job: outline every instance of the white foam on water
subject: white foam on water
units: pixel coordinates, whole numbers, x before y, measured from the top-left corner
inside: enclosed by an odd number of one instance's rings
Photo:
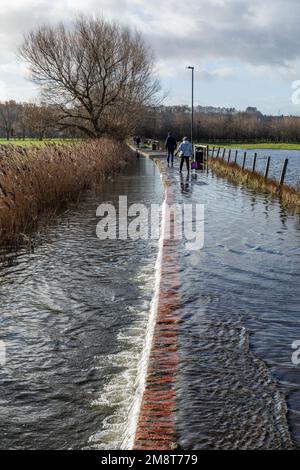
[[[121,446],[121,449],[132,449],[136,432],[142,401],[143,395],[145,388],[148,365],[153,340],[153,336],[156,322],[160,289],[163,252],[163,245],[166,223],[166,197],[162,206],[162,211],[161,230],[160,234],[158,254],[155,267],[155,278],[154,295],[151,304],[150,313],[145,337],[143,350],[138,369],[138,374],[136,380],[136,389],[134,398],[132,403],[124,436]]]
[[[91,406],[114,409],[111,414],[103,420],[101,430],[90,437],[88,446],[100,450],[108,450],[129,449],[133,447],[146,381],[147,371],[157,314],[161,276],[165,222],[166,202],[164,201],[162,207],[162,212],[160,238],[158,244],[158,251],[153,278],[148,271],[149,267],[139,276],[142,283],[148,287],[154,283],[154,291],[151,303],[145,302],[144,310],[131,309],[136,317],[136,321],[118,334],[117,341],[125,344],[125,349],[117,354],[108,355],[101,358],[101,364],[98,368],[113,367],[119,367],[123,369],[120,373],[115,375],[106,385],[102,391],[100,396],[92,402]],[[151,266],[151,273],[154,271]]]
[[[116,369],[116,372],[100,392],[98,397],[91,402],[91,406],[97,408],[106,415],[101,424],[101,430],[93,435],[89,438],[89,446],[98,450],[116,450],[120,448],[128,420],[128,415],[132,402],[132,396],[134,396],[137,373],[141,351],[143,347],[143,340],[147,323],[149,308],[149,302],[145,302],[144,310],[135,311],[134,307],[130,312],[138,318],[129,327],[119,333],[116,340],[120,344],[124,343],[124,347],[119,353],[106,355],[98,358],[99,362],[98,368],[103,370],[110,369]],[[151,279],[150,270],[146,271],[142,276],[144,285],[150,288],[149,283],[154,281]]]

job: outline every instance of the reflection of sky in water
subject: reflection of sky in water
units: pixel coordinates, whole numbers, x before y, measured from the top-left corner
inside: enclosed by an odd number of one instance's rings
[[[300,445],[300,372],[291,362],[292,349],[291,344],[296,339],[300,339],[300,325],[299,314],[300,240],[299,219],[283,210],[277,201],[234,186],[211,175],[199,174],[197,180],[189,181],[189,191],[182,191],[182,180],[175,175],[174,190],[178,192],[177,201],[205,204],[205,248],[199,252],[187,252],[180,243],[182,322],[180,326],[180,376],[178,385],[180,400],[177,421],[180,444],[185,448],[283,448],[291,446],[285,415],[285,405],[289,407],[288,422],[294,438]]]
[[[280,150],[266,149],[248,150],[239,150],[238,155],[237,162],[241,167],[243,162],[244,152],[247,152],[247,156],[245,168],[252,169],[254,153],[257,153],[257,158],[256,169],[259,173],[264,174],[266,164],[268,156],[271,156],[271,160],[269,172],[269,178],[272,178],[278,181],[280,176],[284,161],[287,157],[289,160],[287,171],[285,179],[285,184],[295,187],[300,184],[300,151]],[[235,158],[235,149],[232,149],[231,154],[231,162],[233,162]],[[226,153],[225,160],[227,160],[229,151],[227,148]],[[222,151],[219,155],[222,156]]]
[[[99,196],[87,197],[78,208],[69,211],[59,224],[46,230],[43,242],[32,254],[20,254],[13,265],[1,270],[0,305],[1,324],[0,339],[7,343],[7,365],[0,369],[0,416],[1,448],[21,449],[120,448],[130,403],[135,391],[137,370],[147,324],[154,283],[154,267],[157,255],[157,241],[122,241],[100,240],[96,238],[96,207],[102,202],[111,201],[117,205],[119,195],[128,194],[128,202],[162,203],[163,193],[159,174],[151,161],[140,159],[132,172],[125,176],[118,176],[114,182],[107,185]]]
[[[45,239],[32,255],[20,254],[14,265],[1,271],[1,340],[7,341],[9,358],[5,369],[0,369],[0,414],[1,446],[13,448],[118,448],[125,428],[130,399],[133,395],[139,355],[143,346],[142,336],[146,328],[153,289],[154,265],[157,253],[157,242],[100,241],[95,237],[96,207],[102,201],[118,202],[118,194],[129,194],[129,202],[161,202],[162,188],[157,170],[151,161],[141,159],[133,175],[118,177],[114,183],[114,193],[109,183],[99,198],[87,198],[78,209],[70,212],[60,225],[49,228]],[[178,397],[177,429],[179,442],[183,448],[285,448],[291,446],[285,413],[288,405],[288,423],[295,442],[300,443],[300,369],[291,364],[292,342],[300,338],[299,303],[299,282],[300,230],[299,219],[289,214],[267,196],[257,195],[210,175],[200,174],[196,180],[180,179],[175,168],[173,185],[178,201],[205,204],[205,247],[200,252],[188,252],[183,248],[185,241],[178,241],[181,283],[180,363],[177,387]]]

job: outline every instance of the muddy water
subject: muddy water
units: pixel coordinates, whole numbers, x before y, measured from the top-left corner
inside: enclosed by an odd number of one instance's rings
[[[120,448],[125,437],[130,406],[135,392],[139,361],[143,350],[154,284],[154,266],[157,258],[158,242],[154,240],[124,241],[100,241],[96,236],[96,207],[102,202],[118,203],[118,195],[128,195],[128,202],[160,203],[164,197],[159,173],[151,161],[141,159],[127,175],[121,176],[104,188],[101,194],[87,196],[81,204],[63,217],[59,225],[46,230],[43,240],[32,254],[19,253],[12,266],[1,269],[0,306],[0,340],[6,342],[7,362],[0,370],[0,448],[19,449]]]

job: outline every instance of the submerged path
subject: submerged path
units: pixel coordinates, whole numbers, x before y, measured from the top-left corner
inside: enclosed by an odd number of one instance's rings
[[[175,386],[177,378],[178,361],[177,344],[177,334],[180,308],[179,279],[179,266],[177,260],[177,249],[175,240],[162,240],[162,262],[156,322],[148,366],[146,381],[134,444],[134,449],[139,450],[155,449],[160,450],[170,450],[176,447],[175,417],[176,407],[176,397]],[[171,205],[176,201],[171,189],[166,186],[165,197],[165,203]],[[171,234],[174,229],[174,218],[170,225]],[[163,178],[167,184],[165,171],[161,169]],[[167,230],[163,224],[162,231]]]
[[[167,228],[162,221],[162,262],[156,322],[148,366],[145,388],[142,401],[133,448],[137,450],[171,450],[177,448],[176,431],[176,384],[178,372],[178,349],[177,345],[178,325],[180,318],[180,290],[179,265],[177,259],[177,240],[165,240],[165,232]],[[139,149],[136,154],[153,158],[160,169],[162,179],[165,186],[165,203],[170,206],[176,202],[176,195],[169,184],[168,177],[164,166],[160,164],[160,158],[165,157],[165,153],[158,151]],[[170,221],[170,232],[174,234],[175,222],[173,217]]]
[[[233,185],[206,173],[199,173],[197,180],[178,175],[178,158],[173,169],[167,169],[164,153],[140,149],[140,154],[154,159],[159,166],[165,186],[165,201],[169,204],[201,203],[205,205],[205,248],[199,252],[187,252],[182,240],[163,242],[161,277],[157,318],[144,393],[136,433],[134,449],[173,449],[177,446],[183,449],[282,449],[297,447],[300,442],[299,401],[300,375],[291,361],[291,344],[300,337],[298,281],[299,277],[300,233],[296,218],[285,211],[276,200]]]
[[[288,213],[278,200],[229,183],[211,173],[199,173],[197,179],[178,176],[178,158],[173,168],[167,168],[164,153],[140,150],[156,160],[156,165],[148,158],[140,158],[123,174],[104,184],[99,193],[88,192],[82,200],[41,232],[41,239],[30,254],[26,249],[4,255],[8,262],[1,270],[0,288],[1,340],[5,342],[7,362],[0,369],[0,447],[4,449],[175,449],[280,449],[300,447],[300,366],[292,362],[293,343],[300,340],[300,290],[300,219]],[[129,204],[142,203],[146,206],[177,203],[202,203],[205,207],[205,245],[201,251],[187,251],[184,240],[159,241],[155,239],[99,240],[96,235],[98,205],[109,202],[118,208],[120,195],[127,195]],[[166,217],[162,217],[162,231],[166,230]]]

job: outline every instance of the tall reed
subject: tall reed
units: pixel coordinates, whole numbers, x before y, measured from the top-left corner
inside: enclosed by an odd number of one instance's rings
[[[300,213],[300,190],[284,185],[280,186],[276,181],[267,179],[258,173],[245,169],[244,170],[238,165],[234,163],[229,163],[223,160],[216,158],[209,158],[208,164],[211,169],[217,176],[224,177],[234,183],[243,185],[257,192],[268,193],[273,196],[278,196],[284,206],[290,207],[295,212]]]
[[[130,160],[130,152],[125,144],[104,138],[95,140],[86,141],[71,145],[47,145],[41,148],[35,147],[21,148],[9,145],[0,148],[0,244],[21,239],[23,235],[35,228],[42,213],[49,211],[54,211],[63,207],[70,201],[76,200],[82,192],[100,183],[102,179],[121,171]]]

